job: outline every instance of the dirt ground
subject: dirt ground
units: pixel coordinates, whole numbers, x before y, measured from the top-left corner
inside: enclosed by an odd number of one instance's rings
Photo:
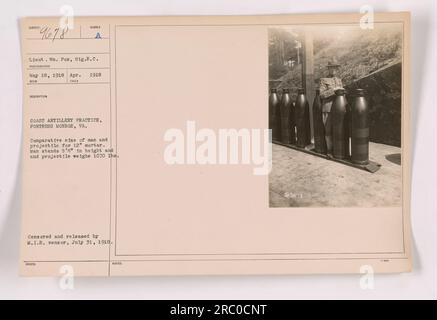
[[[401,206],[401,148],[382,144],[370,143],[369,151],[371,160],[381,164],[381,168],[377,172],[372,173],[299,151],[273,144],[273,166],[269,178],[270,207],[365,207],[388,206]]]

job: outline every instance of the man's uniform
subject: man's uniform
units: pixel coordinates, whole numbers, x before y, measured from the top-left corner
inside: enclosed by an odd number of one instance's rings
[[[325,129],[325,137],[327,149],[327,154],[332,154],[332,123],[330,114],[331,110],[332,104],[335,98],[335,91],[338,89],[342,89],[343,87],[341,79],[336,77],[332,77],[330,78],[321,78],[319,84],[320,92],[320,96],[322,104],[322,117]]]

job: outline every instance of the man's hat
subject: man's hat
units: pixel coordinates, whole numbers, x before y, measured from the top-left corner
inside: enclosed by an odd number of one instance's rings
[[[340,63],[339,65],[335,57],[332,60],[328,61],[327,67],[330,68],[338,68],[340,67]]]

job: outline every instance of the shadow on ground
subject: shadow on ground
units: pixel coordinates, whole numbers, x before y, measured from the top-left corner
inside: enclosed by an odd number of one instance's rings
[[[400,153],[396,153],[394,154],[390,154],[385,156],[386,159],[391,162],[398,165],[401,165],[401,155]]]

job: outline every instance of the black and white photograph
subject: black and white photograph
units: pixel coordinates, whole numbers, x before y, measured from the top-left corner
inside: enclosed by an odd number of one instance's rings
[[[358,24],[336,24],[273,26],[268,29],[269,61],[269,127],[272,131],[272,170],[269,176],[269,207],[393,207],[401,205],[402,183],[402,137],[401,133],[402,117],[403,23],[375,23],[371,27]]]

